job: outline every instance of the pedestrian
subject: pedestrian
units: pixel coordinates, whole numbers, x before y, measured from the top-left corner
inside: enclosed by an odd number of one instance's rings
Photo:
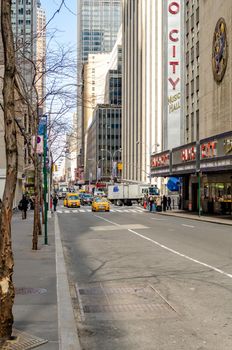
[[[143,204],[143,208],[146,209],[147,207],[147,198],[148,197],[144,196]]]
[[[53,198],[53,205],[54,211],[56,211],[57,203],[58,203],[58,199],[56,195],[56,193]]]
[[[179,196],[178,205],[179,211],[182,207],[182,199],[181,194]]]
[[[19,204],[19,208],[22,208],[20,209],[22,212],[22,218],[23,220],[27,218],[27,214],[28,206],[29,202],[26,196],[27,195],[23,195],[23,196]]]
[[[171,198],[172,197],[168,196],[167,201],[167,209],[169,210],[173,209],[171,207]]]
[[[163,211],[166,211],[167,207],[167,198],[164,194],[163,196],[162,204],[163,206]]]
[[[149,207],[151,213],[153,210],[153,206],[154,200],[152,196],[150,196],[149,199]]]

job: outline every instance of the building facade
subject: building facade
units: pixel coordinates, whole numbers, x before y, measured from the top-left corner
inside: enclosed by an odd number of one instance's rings
[[[122,47],[123,55],[123,77],[122,90],[123,94],[122,103],[123,107],[122,126],[123,180],[127,181],[146,182],[150,182],[150,155],[159,150],[162,143],[162,0],[155,1],[151,0],[143,1],[136,0],[134,1],[124,0],[122,5],[123,9],[122,22],[122,31],[123,43]]]
[[[34,73],[33,66],[29,63],[28,59],[34,62],[36,61],[36,44],[37,22],[37,0],[25,1],[13,0],[11,10],[12,8],[12,27],[14,35],[15,41],[17,66],[25,81],[29,85],[31,84],[33,77]]]
[[[232,4],[229,0],[220,0],[212,6],[211,1],[189,1],[185,0],[185,28],[186,72],[186,93],[185,126],[184,130],[185,144],[165,152],[155,155],[151,158],[153,176],[180,176],[182,203],[182,207],[188,210],[216,214],[224,214],[231,215],[232,211],[232,107],[231,102],[232,84],[231,79],[232,63],[229,58],[232,54],[232,38],[230,34],[232,30],[231,18]]]
[[[101,53],[111,52],[116,41],[119,28],[121,24],[121,0],[80,0],[79,15],[80,20],[79,35],[79,43],[80,57],[82,62],[86,62],[88,59],[88,54]]]
[[[39,113],[42,116],[45,111],[45,104],[44,100],[45,94],[45,88],[46,80],[45,82],[46,60],[46,15],[44,10],[41,6],[41,4],[40,0],[37,0],[37,26],[36,49],[36,68],[37,72],[36,87],[37,89],[40,108]]]
[[[109,105],[97,105],[94,112],[94,117],[88,131],[86,155],[86,172],[88,181],[92,182],[104,181],[108,181],[116,177],[121,179],[121,170],[117,168],[121,158],[121,107],[113,107]]]
[[[83,119],[83,91],[84,87],[83,76],[83,64],[87,62],[89,53],[93,55],[103,53],[111,53],[117,39],[118,32],[121,24],[121,0],[79,0],[78,17],[78,53],[79,71],[77,79],[78,81],[77,97],[78,103],[77,110],[78,128],[79,132],[77,136],[78,142],[77,141],[78,169],[83,169],[84,165],[84,135],[83,128],[84,130]]]

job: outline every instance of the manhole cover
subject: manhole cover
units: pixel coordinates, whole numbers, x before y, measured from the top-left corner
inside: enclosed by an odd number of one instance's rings
[[[14,339],[5,343],[1,349],[4,350],[28,350],[33,349],[39,346],[48,342],[49,341],[36,337],[35,337],[24,332],[21,332],[15,329],[13,331],[13,335]]]
[[[15,288],[15,293],[19,295],[36,294],[44,294],[48,291],[46,289],[40,288],[29,288],[24,287],[20,288]]]

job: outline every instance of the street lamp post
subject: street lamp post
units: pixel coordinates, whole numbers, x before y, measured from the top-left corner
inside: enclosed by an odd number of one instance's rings
[[[119,151],[121,153],[122,152],[122,148],[119,149],[115,151],[114,152],[112,158],[112,174],[113,176],[113,172],[114,162],[115,156]],[[116,174],[115,174],[117,178],[117,166],[116,168]]]
[[[114,151],[113,155],[112,152],[106,149],[101,149],[102,152],[104,152],[104,151],[110,154],[111,170],[111,176],[113,176],[113,172],[114,162],[115,156],[118,152],[122,152],[122,148],[119,149]]]
[[[103,163],[104,159],[105,158],[100,158],[97,163],[97,175],[96,173],[97,182],[99,180],[98,175],[99,164],[102,160]]]
[[[102,148],[101,150],[102,152],[106,152],[109,153],[110,157],[111,171],[111,175],[112,173],[112,168],[113,170],[112,165],[113,159],[112,152],[106,149]]]

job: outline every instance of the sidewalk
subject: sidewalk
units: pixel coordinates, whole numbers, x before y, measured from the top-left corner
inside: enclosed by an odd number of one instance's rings
[[[27,220],[22,220],[19,212],[14,213],[12,221],[12,240],[15,265],[13,279],[16,290],[16,294],[13,312],[14,316],[13,335],[19,337],[14,341],[10,341],[10,346],[5,349],[13,350],[20,349],[20,350],[36,348],[43,350],[80,350],[73,313],[71,306],[71,299],[69,289],[60,236],[57,218],[52,217],[48,222],[48,245],[44,246],[44,236],[39,236],[38,251],[32,251],[33,212],[30,210]],[[55,229],[54,221],[56,221],[56,231]],[[56,301],[59,300],[60,304]]]
[[[200,216],[196,213],[188,212],[180,210],[169,210],[165,212],[156,212],[157,214],[162,215],[178,217],[188,219],[201,221],[206,222],[219,224],[226,225],[231,225],[232,227],[232,216],[218,216],[202,215]]]

